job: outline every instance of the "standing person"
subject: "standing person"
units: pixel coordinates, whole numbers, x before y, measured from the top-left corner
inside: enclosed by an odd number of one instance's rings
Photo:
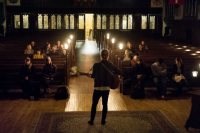
[[[46,92],[48,88],[49,90],[49,84],[52,83],[50,82],[54,80],[54,77],[56,73],[56,67],[52,62],[51,57],[48,56],[46,59],[46,64],[44,66],[42,72],[43,78],[42,82],[43,81],[42,85],[44,89],[44,95]]]
[[[95,63],[92,68],[93,70],[91,77],[94,78],[94,89],[92,101],[91,114],[90,121],[89,119],[88,124],[93,125],[93,124],[95,117],[96,113],[96,109],[98,102],[101,96],[102,98],[102,102],[103,106],[102,115],[101,124],[104,125],[105,125],[106,121],[106,117],[108,109],[108,104],[107,106],[108,100],[108,98],[110,90],[109,83],[110,85],[110,76],[106,69],[104,68],[106,67],[111,71],[119,75],[120,74],[120,70],[118,68],[108,61],[109,54],[108,50],[104,49],[103,51],[102,49],[101,56],[102,60],[98,63]]]

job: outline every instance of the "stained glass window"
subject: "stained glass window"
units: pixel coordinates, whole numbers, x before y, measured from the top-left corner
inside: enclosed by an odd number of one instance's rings
[[[147,29],[147,16],[143,16],[145,15],[141,16],[141,29]]]
[[[101,15],[97,15],[97,29],[101,29]]]
[[[68,15],[65,15],[64,18],[64,23],[65,27],[64,25],[65,29],[69,29],[69,19]]]
[[[79,19],[77,20],[79,20],[78,25],[79,25],[79,29],[84,29],[84,15],[79,15]]]
[[[122,22],[122,29],[127,29],[127,15],[123,15]]]
[[[151,29],[155,29],[155,16],[150,16],[150,20],[149,27]]]
[[[128,29],[132,29],[133,25],[133,20],[132,15],[128,15]]]
[[[51,29],[56,29],[56,19],[55,15],[51,15]]]
[[[107,22],[106,19],[106,15],[103,15],[102,18],[102,29],[106,29],[106,25],[107,27],[106,22]]]
[[[27,15],[23,15],[23,27],[24,29],[28,29],[29,27],[29,16]]]
[[[114,29],[114,16],[112,15],[110,15],[110,29]]]
[[[15,29],[19,29],[20,27],[20,15],[14,15],[14,25]]]
[[[49,28],[48,19],[48,15],[46,13],[44,16],[44,29],[48,29]]]
[[[43,18],[42,14],[38,14],[38,29],[43,29]]]
[[[61,29],[61,15],[57,15],[57,29]]]
[[[119,15],[116,15],[115,18],[115,29],[119,29]]]
[[[74,15],[71,14],[70,17],[70,29],[74,29]]]

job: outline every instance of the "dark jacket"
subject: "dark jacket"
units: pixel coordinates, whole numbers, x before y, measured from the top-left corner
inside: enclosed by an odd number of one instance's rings
[[[20,77],[21,81],[25,80],[25,77],[28,77],[29,79],[29,81],[35,79],[36,74],[35,71],[35,67],[32,65],[33,66],[23,65],[20,70]]]
[[[55,76],[56,70],[56,66],[53,64],[45,64],[45,66],[43,68],[42,73],[44,77],[46,77],[51,78]]]
[[[111,71],[116,74],[120,75],[121,73],[119,69],[111,63],[110,62],[106,60],[102,60],[101,62],[97,63],[96,62],[93,66],[93,69],[92,78],[94,78],[94,87],[96,87],[109,86],[110,82],[110,76],[111,76],[107,70],[103,67],[101,63],[102,63]]]

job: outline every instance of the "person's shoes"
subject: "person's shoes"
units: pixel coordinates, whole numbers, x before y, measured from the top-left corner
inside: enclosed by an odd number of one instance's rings
[[[90,125],[93,125],[94,124],[93,121],[89,120],[91,121],[88,121],[89,126]]]
[[[106,121],[101,121],[101,125],[105,125],[106,123]]]

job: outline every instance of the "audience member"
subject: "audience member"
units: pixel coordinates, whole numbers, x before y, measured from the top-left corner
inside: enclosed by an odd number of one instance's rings
[[[42,54],[40,50],[36,50],[38,51],[33,55],[33,59],[44,59],[44,55]]]
[[[25,50],[24,49],[24,54],[27,56],[32,58],[34,53],[34,49],[33,51],[31,44],[28,44]]]
[[[167,68],[166,64],[165,64],[163,59],[159,58],[158,60],[151,65],[151,68],[153,75],[154,78],[153,79],[156,86],[157,87],[158,95],[161,99],[165,99],[166,97],[166,93],[167,77]]]
[[[32,64],[31,59],[30,57],[26,57],[25,62],[25,64],[21,67],[20,72],[20,76],[22,89],[24,96],[24,98],[36,99],[39,98],[39,84],[40,83],[36,82],[36,77],[35,68]]]
[[[46,43],[46,47],[44,51],[47,56],[51,54],[52,52],[51,44],[48,42]]]
[[[128,41],[127,43],[127,47],[126,50],[128,51],[130,59],[131,58],[132,60],[132,58],[135,54],[136,52],[134,47],[132,43],[131,45],[131,42]]]
[[[48,56],[46,59],[46,63],[43,68],[42,73],[42,87],[44,90],[44,94],[48,93],[46,92],[48,91],[49,93],[49,85],[54,79],[54,77],[56,73],[56,67],[52,62],[51,58]]]
[[[182,93],[182,89],[184,85],[188,85],[187,84],[184,74],[184,65],[181,58],[180,57],[176,57],[175,60],[175,64],[173,65],[172,72],[172,78],[175,84],[176,90],[176,94],[177,96],[181,94]]]
[[[133,67],[132,82],[133,80],[132,84],[133,84],[131,97],[136,98],[144,98],[145,96],[144,88],[145,74],[145,66],[141,58],[137,57],[135,57],[135,63]]]

